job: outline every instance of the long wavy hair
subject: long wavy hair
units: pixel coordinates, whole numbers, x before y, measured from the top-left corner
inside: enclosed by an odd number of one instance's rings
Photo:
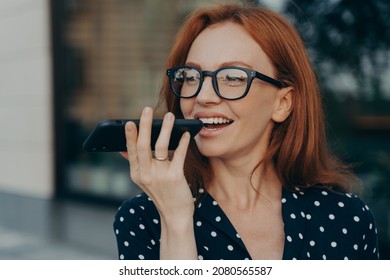
[[[357,180],[356,176],[328,150],[326,138],[324,114],[318,82],[304,45],[296,29],[282,16],[262,6],[231,4],[226,4],[197,10],[188,17],[177,34],[167,60],[166,69],[184,64],[191,46],[196,37],[208,26],[228,21],[241,25],[261,47],[273,64],[275,71],[276,79],[294,88],[293,109],[288,119],[281,123],[275,123],[269,142],[269,146],[263,158],[259,160],[259,164],[256,168],[262,163],[273,163],[279,179],[285,188],[308,187],[315,185],[334,186],[350,191]],[[200,188],[206,187],[211,175],[208,159],[200,154],[193,139],[187,155],[184,169],[186,177],[194,194],[198,193]],[[166,109],[174,114],[178,118],[183,118],[180,106],[180,100],[171,93],[168,78],[164,78],[160,94],[160,102],[165,103]]]

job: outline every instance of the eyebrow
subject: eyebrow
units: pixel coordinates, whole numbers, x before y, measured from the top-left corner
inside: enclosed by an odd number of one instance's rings
[[[248,68],[253,69],[253,66],[250,65],[242,61],[228,61],[221,64],[220,64],[218,68],[220,68],[230,66],[242,66]],[[185,65],[187,66],[191,66],[201,69],[203,68],[198,64],[194,62],[186,62]]]

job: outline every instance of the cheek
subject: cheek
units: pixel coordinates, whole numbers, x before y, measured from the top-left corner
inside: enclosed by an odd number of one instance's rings
[[[186,118],[190,118],[192,112],[195,104],[195,99],[193,98],[187,99],[181,98],[180,101],[180,108],[182,113],[185,119]]]
[[[241,108],[242,113],[253,118],[255,116],[259,117],[262,119],[267,118],[271,118],[273,111],[274,111],[275,101],[273,97],[273,94],[268,92],[252,92],[251,97],[247,96],[248,98],[242,100],[245,102]]]

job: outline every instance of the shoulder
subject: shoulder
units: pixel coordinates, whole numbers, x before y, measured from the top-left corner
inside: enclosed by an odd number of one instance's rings
[[[334,226],[337,225],[361,232],[374,231],[375,230],[375,224],[373,215],[370,209],[362,199],[355,194],[343,191],[337,188],[324,187],[318,186],[314,186],[309,188],[302,188],[284,192],[286,198],[290,202],[287,208],[296,211],[301,211],[301,214],[313,225],[325,224]]]
[[[334,188],[328,188],[315,186],[308,188],[296,189],[293,191],[284,191],[283,195],[285,214],[292,213],[296,216],[300,215],[314,226],[330,225],[334,226],[339,225],[342,229],[347,228],[361,232],[372,232],[376,231],[374,218],[370,209],[357,195]]]
[[[119,208],[115,216],[114,224],[113,224],[117,242],[119,258],[122,259],[159,259],[160,219],[157,209],[150,198],[144,194],[142,194],[130,199],[126,200]]]
[[[155,224],[159,224],[159,215],[157,210],[153,202],[147,195],[143,193],[127,200],[123,202],[123,204],[119,207],[117,212],[115,216],[115,223],[129,223],[136,222],[138,223],[143,220],[151,221]]]
[[[282,193],[284,194],[283,200],[296,200],[301,205],[313,210],[318,209],[323,211],[324,208],[329,209],[346,211],[347,210],[351,210],[354,212],[362,212],[369,211],[369,207],[355,194],[343,191],[341,189],[330,187],[313,186],[308,188],[296,188],[293,190],[286,190]]]
[[[337,259],[341,257],[346,257],[349,259],[374,259],[378,258],[377,242],[377,232],[373,215],[370,209],[357,195],[340,190],[336,188],[327,188],[318,186],[314,186],[309,188],[296,189],[291,191],[287,190],[283,190],[283,211],[284,221],[293,229],[297,227],[296,231],[301,231],[311,238],[312,242],[308,247],[313,249],[311,244],[315,244],[319,248],[325,248],[326,256],[330,259]],[[321,258],[322,251],[317,257]]]

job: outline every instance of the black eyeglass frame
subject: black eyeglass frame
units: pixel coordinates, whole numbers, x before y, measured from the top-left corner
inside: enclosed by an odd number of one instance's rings
[[[212,79],[212,83],[215,93],[221,98],[227,100],[236,100],[244,98],[248,93],[254,78],[257,78],[261,80],[279,88],[283,88],[287,86],[283,82],[279,81],[257,71],[250,69],[242,67],[234,66],[229,66],[220,68],[214,71],[207,71],[209,70],[202,71],[196,67],[190,66],[178,66],[166,70],[169,78],[170,87],[172,92],[176,97],[181,98],[192,98],[198,95],[202,87],[204,80],[205,76],[210,76]],[[240,97],[234,98],[226,98],[220,94],[216,77],[219,72],[226,69],[235,69],[243,71],[248,75],[248,79],[246,88],[244,93]],[[190,96],[182,96],[175,91],[174,84],[174,74],[176,70],[181,68],[194,69],[200,73],[200,79],[199,83],[198,88],[194,94]]]

